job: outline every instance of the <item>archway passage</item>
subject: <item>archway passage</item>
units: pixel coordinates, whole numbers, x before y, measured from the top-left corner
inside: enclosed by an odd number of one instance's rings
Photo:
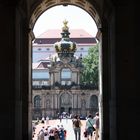
[[[69,108],[72,108],[72,100],[70,99],[72,99],[70,94],[69,94],[66,92],[64,93],[60,96],[60,108],[63,108],[63,112],[67,112],[68,113],[69,112]],[[61,113],[62,113],[62,112],[61,111]]]
[[[83,5],[84,6],[80,5],[80,7],[78,3],[72,3],[72,5],[75,5],[83,9],[91,15],[91,16],[94,20],[95,22],[96,20],[96,25],[98,25],[98,27],[102,27],[101,26],[98,14],[96,13],[98,12],[95,12],[96,11],[90,4],[85,1],[85,6]],[[70,104],[66,103],[69,101],[67,99],[67,102],[63,101],[67,98],[63,98],[63,95],[61,95],[60,100],[60,109],[59,107],[60,112],[71,112],[72,108],[72,103],[68,103]],[[37,11],[34,12],[31,18],[30,23],[30,27],[32,30],[37,19],[40,15],[44,11],[50,8],[49,6],[44,9],[43,10],[44,6],[43,8],[41,4],[41,8],[40,6],[36,9],[40,9],[40,7],[42,11],[41,12],[37,10]],[[86,105],[85,100],[82,100],[82,105],[80,106],[84,106],[82,107],[86,108]],[[77,102],[77,104],[77,109],[79,109],[80,108],[78,104]],[[68,5],[68,3],[66,4],[65,2],[61,4],[64,4],[62,5]],[[54,3],[54,5],[51,5],[52,7],[56,5],[58,5]],[[67,93],[63,94],[67,96],[68,95]],[[78,102],[81,100],[78,100],[77,96],[76,99],[77,97],[77,101]],[[75,111],[79,114],[80,114],[80,110],[79,112]],[[69,3],[70,4],[71,4],[71,0]],[[84,113],[85,115],[88,113]],[[94,14],[92,12],[94,11]],[[69,97],[68,98],[69,100]]]
[[[139,5],[136,1],[106,0],[86,0],[94,6],[94,1],[98,7],[98,11],[100,14],[102,25],[101,31],[102,31],[102,35],[103,68],[103,94],[105,96],[98,101],[104,101],[104,120],[103,140],[118,140],[125,139],[129,140],[134,139],[139,135],[139,129],[132,129],[130,134],[130,124],[132,117],[130,114],[130,109],[132,109],[136,122],[139,122],[138,108],[137,103],[139,103],[138,90],[139,92],[139,75],[138,77],[139,70],[138,66],[139,62],[138,56],[139,36],[135,35],[138,33],[139,18],[139,12],[135,11],[139,9]],[[18,0],[14,1],[9,0],[0,2],[1,8],[0,7],[1,13],[0,15],[1,19],[0,25],[2,34],[1,39],[1,52],[5,57],[1,56],[2,60],[1,61],[3,66],[1,80],[2,82],[1,91],[6,91],[1,95],[1,99],[6,99],[1,102],[2,109],[1,110],[1,116],[3,121],[1,121],[1,129],[6,127],[7,131],[2,131],[1,137],[3,136],[7,139],[11,138],[15,140],[31,140],[31,126],[28,125],[31,121],[30,115],[32,103],[30,90],[31,92],[31,72],[27,73],[31,70],[31,43],[32,37],[28,38],[29,32],[31,28],[27,27],[34,27],[29,25],[29,20],[32,14],[42,1],[38,0]],[[75,1],[79,6],[83,4],[85,6],[84,0],[65,0],[65,2]],[[54,1],[47,0],[43,2],[48,3],[47,9],[50,3],[51,6]],[[62,0],[58,0],[54,2],[60,4]],[[43,10],[37,8],[41,11]]]

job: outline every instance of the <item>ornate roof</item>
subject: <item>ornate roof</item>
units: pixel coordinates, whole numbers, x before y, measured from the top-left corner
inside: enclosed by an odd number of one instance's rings
[[[70,42],[69,34],[70,36],[69,27],[67,25],[68,21],[65,20],[63,23],[64,23],[64,26],[62,27],[62,31],[61,33],[62,37],[60,41],[55,43],[54,45],[55,49],[58,54],[58,55],[60,58],[63,57],[69,57],[73,56],[76,50],[76,43],[71,41]]]

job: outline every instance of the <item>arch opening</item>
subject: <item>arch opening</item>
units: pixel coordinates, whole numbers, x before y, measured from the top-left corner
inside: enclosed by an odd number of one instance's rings
[[[66,2],[59,2],[59,3],[55,1],[51,0],[53,1],[43,1],[34,11],[30,19],[30,23],[29,26],[33,34],[33,36],[29,38],[29,42],[30,41],[34,40],[34,36],[35,38],[33,31],[34,28],[37,20],[41,15],[41,14],[47,10],[52,7],[54,7],[58,5],[62,5],[66,6],[69,5],[73,5],[81,8],[87,12],[92,17],[96,24],[97,28],[100,28],[101,26],[100,20],[98,14],[93,6],[91,5],[86,1],[85,0],[83,5],[83,3],[72,2],[74,1]],[[101,81],[102,77],[101,72],[101,60],[102,58],[100,57],[99,64],[99,94],[98,99],[99,107],[99,111],[102,116],[102,102],[100,102],[100,99],[102,95],[100,94],[102,94],[101,89],[102,91],[101,86],[102,88],[101,83],[102,83]],[[98,41],[100,47],[99,49],[100,53],[99,57],[100,55],[101,57],[101,33],[99,29],[96,35],[96,38]],[[63,106],[62,99],[63,99],[61,94],[60,101],[61,101],[60,106],[61,106],[60,108],[61,112],[62,110],[65,111],[65,107]],[[72,111],[72,103],[69,107],[68,105],[67,111],[70,112]],[[93,100],[91,99],[96,100],[93,95],[90,100],[90,102],[91,107],[93,102],[91,100]],[[82,104],[85,108],[85,100],[82,99],[81,101],[83,102]],[[65,93],[64,95],[69,95]],[[59,112],[59,110],[55,111],[58,112]]]

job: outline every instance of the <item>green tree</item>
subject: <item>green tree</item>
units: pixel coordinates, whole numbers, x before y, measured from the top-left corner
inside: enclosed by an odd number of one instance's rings
[[[98,78],[99,70],[98,72],[99,64],[99,44],[97,44],[97,45],[90,48],[88,52],[88,55],[85,57],[83,57],[82,62],[84,67],[81,74],[81,83],[90,84],[95,84],[93,85],[98,86],[99,76]]]

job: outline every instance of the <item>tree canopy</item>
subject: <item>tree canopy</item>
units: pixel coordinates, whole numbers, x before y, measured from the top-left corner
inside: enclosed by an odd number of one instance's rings
[[[84,67],[82,71],[81,78],[81,83],[84,84],[93,84],[97,87],[98,87],[99,75],[98,77],[99,72],[98,67],[99,69],[99,44],[98,44],[95,46],[91,47],[88,51],[88,55],[85,57],[83,57],[82,62]]]

